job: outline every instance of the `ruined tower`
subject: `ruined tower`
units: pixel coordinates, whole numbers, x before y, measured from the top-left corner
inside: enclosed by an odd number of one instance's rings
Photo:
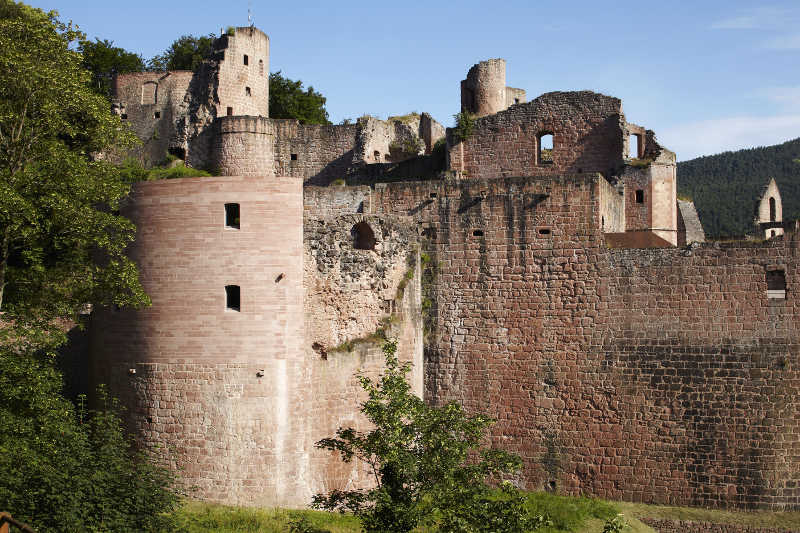
[[[506,87],[506,63],[504,59],[498,58],[483,61],[473,66],[469,71],[465,80],[461,80],[461,111],[471,113],[479,117],[490,115],[506,109],[512,105],[526,102],[525,90]]]

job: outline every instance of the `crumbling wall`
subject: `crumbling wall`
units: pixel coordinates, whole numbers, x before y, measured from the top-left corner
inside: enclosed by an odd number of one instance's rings
[[[92,318],[94,383],[108,383],[111,394],[126,404],[128,424],[142,445],[151,447],[180,469],[180,477],[188,487],[196,487],[193,497],[232,504],[302,506],[309,502],[311,482],[308,466],[308,414],[312,412],[308,363],[304,357],[302,203],[301,180],[266,180],[259,178],[226,177],[177,179],[135,184],[130,202],[123,212],[139,229],[129,252],[139,266],[141,282],[153,305],[141,310],[96,310]],[[226,226],[225,203],[239,203],[238,229]],[[240,286],[240,310],[227,308],[226,289],[228,285]]]
[[[449,169],[461,172],[468,179],[480,179],[519,176],[548,176],[589,172],[599,172],[610,178],[622,164],[624,120],[619,99],[587,91],[547,93],[526,104],[517,105],[505,111],[478,119],[471,135],[459,142],[452,129],[448,135]],[[553,134],[552,160],[548,161],[540,151],[542,135]]]
[[[369,186],[337,186],[323,187],[307,186],[303,188],[304,198],[304,216],[311,219],[320,219],[360,213],[370,213],[369,207],[372,190]]]
[[[678,200],[678,240],[677,245],[682,246],[696,242],[701,243],[705,243],[705,235],[693,202],[691,201]]]
[[[508,87],[505,88],[506,94],[506,100],[505,109],[513,105],[524,103],[527,101],[526,96],[526,91],[523,89]]]
[[[624,232],[626,227],[625,208],[625,188],[624,184],[620,182],[614,185],[603,179],[598,180],[599,196],[599,213],[600,215],[599,226],[604,233],[615,233]]]
[[[338,427],[352,427],[362,430],[370,429],[358,408],[366,398],[354,374],[377,376],[386,366],[381,348],[387,338],[398,340],[398,358],[413,364],[411,379],[413,391],[422,397],[423,353],[419,258],[415,228],[394,217],[354,214],[341,214],[318,218],[306,218],[304,226],[304,271],[306,336],[305,351],[311,370],[313,405],[308,417],[311,428],[311,442],[333,435]],[[344,465],[338,455],[314,450],[311,454],[312,487],[315,493],[374,484],[374,474],[365,470],[359,461]],[[319,189],[313,197],[306,196],[306,205],[316,200],[328,204],[324,197],[324,190],[332,192],[339,188]],[[364,226],[369,226],[374,249],[364,249]]]
[[[771,178],[767,184],[762,188],[761,193],[756,203],[755,216],[754,223],[759,237],[767,239],[785,234],[782,225],[782,201],[780,192],[774,179]]]
[[[186,99],[193,73],[188,71],[173,71],[171,72],[150,72],[122,74],[114,77],[112,90],[113,94],[112,110],[127,124],[143,143],[133,152],[142,162],[148,165],[160,164],[166,157],[170,147],[183,145],[176,137],[176,125],[186,113],[188,107]]]

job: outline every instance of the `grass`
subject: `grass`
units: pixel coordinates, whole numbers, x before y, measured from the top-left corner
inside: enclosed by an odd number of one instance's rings
[[[546,514],[553,524],[540,530],[536,533],[600,533],[606,521],[621,512],[627,524],[623,533],[654,533],[653,529],[641,522],[639,518],[651,518],[718,523],[729,523],[764,528],[800,530],[800,512],[747,512],[664,506],[608,501],[582,497],[570,497],[538,492],[528,493],[528,508],[536,514]],[[188,502],[177,512],[178,530],[190,533],[203,533],[210,531],[221,533],[270,533],[303,532],[358,533],[360,529],[358,521],[351,515],[305,510],[265,509],[234,507],[196,502]],[[305,528],[290,529],[290,524],[304,518]]]
[[[132,159],[126,161],[119,167],[121,176],[124,182],[130,184],[142,181],[150,181],[191,177],[207,177],[212,175],[207,172],[199,169],[188,167],[181,163],[173,166],[158,166],[148,169],[143,166],[138,162]]]

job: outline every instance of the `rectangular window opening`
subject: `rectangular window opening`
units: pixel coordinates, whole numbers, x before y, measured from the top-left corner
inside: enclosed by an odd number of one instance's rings
[[[227,107],[226,112],[227,116],[233,116],[233,108],[231,107]]]
[[[642,190],[636,190],[635,193],[635,199],[636,203],[644,203],[644,191]]]
[[[767,293],[768,299],[785,299],[786,295],[786,287],[785,270],[769,270],[766,273]]]
[[[637,159],[641,157],[640,150],[640,138],[641,138],[639,134],[629,134],[629,157],[632,159]]]
[[[538,233],[541,235],[549,235],[551,234],[551,230],[548,228],[542,228],[538,230]]]
[[[473,232],[473,236],[477,237],[481,237],[484,236],[484,231],[482,230],[474,230]]]
[[[436,192],[431,192],[430,194],[430,198],[434,199],[438,196]]]
[[[225,203],[225,228],[240,229],[240,207],[238,203]]]
[[[251,95],[251,88],[249,87],[247,87],[245,88],[246,96],[250,97]]]
[[[243,64],[245,65],[249,65],[249,59],[248,55],[245,54],[243,57]]]
[[[294,153],[293,152],[290,156],[290,159],[293,161],[297,161],[298,159],[298,154]]]
[[[239,312],[241,310],[240,299],[240,287],[236,285],[225,285],[226,303],[226,309]]]
[[[128,115],[124,113],[120,115],[122,120],[127,120],[128,116]]]
[[[156,111],[155,113],[154,111],[154,118],[156,119],[160,119],[161,115],[160,111]]]

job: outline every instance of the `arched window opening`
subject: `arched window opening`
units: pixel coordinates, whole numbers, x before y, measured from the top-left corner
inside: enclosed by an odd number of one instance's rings
[[[553,157],[554,135],[550,132],[544,132],[539,134],[538,139],[538,164],[543,165],[548,165],[553,163]]]
[[[769,201],[770,217],[770,222],[775,222],[776,220],[776,202],[774,197],[770,197]]]
[[[366,250],[375,250],[376,240],[373,230],[372,230],[368,223],[362,221],[351,228],[351,235],[353,239],[355,249]]]

